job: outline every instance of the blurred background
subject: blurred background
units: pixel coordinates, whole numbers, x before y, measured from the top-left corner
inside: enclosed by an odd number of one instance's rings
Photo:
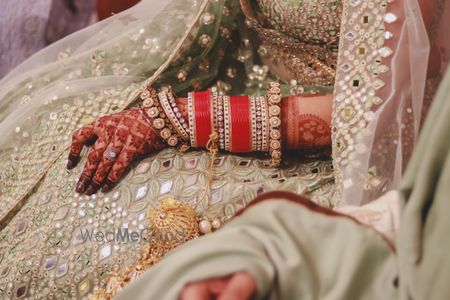
[[[120,12],[136,4],[140,0],[19,0],[0,0],[0,79],[16,66],[33,54],[48,45],[82,28]]]

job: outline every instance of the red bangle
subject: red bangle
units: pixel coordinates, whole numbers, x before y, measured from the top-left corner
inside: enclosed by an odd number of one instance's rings
[[[210,93],[209,89],[202,92],[195,92],[193,96],[195,118],[196,142],[196,147],[206,147],[211,134],[211,115],[210,108],[211,110],[210,102],[211,104]]]
[[[234,96],[230,98],[230,105],[231,117],[230,115],[231,123],[231,145],[230,150],[233,152],[252,152],[252,142],[250,118],[250,100],[248,96]]]

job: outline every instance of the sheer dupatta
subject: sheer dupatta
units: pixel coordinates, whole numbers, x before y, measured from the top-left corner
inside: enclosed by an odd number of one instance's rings
[[[361,205],[376,198],[381,194],[397,187],[417,139],[422,121],[440,77],[440,70],[444,70],[449,56],[449,41],[444,38],[443,32],[448,27],[450,6],[448,1],[433,1],[423,4],[422,11],[417,0],[392,1],[382,0],[346,0],[344,6],[338,61],[338,68],[335,85],[333,109],[333,155],[337,185],[343,204]]]
[[[219,34],[219,28],[234,28],[240,3],[227,0],[212,1],[208,0],[166,1],[145,0],[130,9],[75,33],[42,50],[31,57],[2,79],[0,85],[0,228],[7,223],[9,217],[14,214],[50,168],[62,155],[66,155],[73,131],[104,115],[118,112],[139,102],[140,87],[152,84],[171,84],[175,92],[205,88],[217,73],[220,54],[229,41],[228,37]],[[204,57],[215,58],[207,69],[200,68]],[[73,183],[58,187],[67,194],[74,190]],[[178,77],[184,71],[188,80]]]

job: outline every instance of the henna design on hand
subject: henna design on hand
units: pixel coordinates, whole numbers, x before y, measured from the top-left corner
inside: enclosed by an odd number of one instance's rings
[[[81,176],[77,184],[76,189],[77,193],[85,193],[89,195],[95,193],[102,185],[102,191],[107,192],[117,183],[134,158],[148,153],[154,151],[163,149],[165,145],[162,140],[147,121],[142,115],[139,108],[134,108],[115,114],[102,117],[90,124],[77,130],[72,137],[72,144],[67,165],[68,169],[75,167],[78,162],[82,147],[90,142],[95,141],[94,145],[89,152],[87,161]],[[110,155],[104,155],[107,150],[114,149],[115,158],[111,159]]]

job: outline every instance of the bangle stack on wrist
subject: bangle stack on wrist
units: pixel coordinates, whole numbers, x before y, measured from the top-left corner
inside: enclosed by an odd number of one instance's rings
[[[153,88],[149,87],[141,92],[140,96],[143,101],[141,107],[141,111],[145,118],[167,144],[172,147],[179,146],[178,150],[185,151],[190,148],[186,141],[189,139],[189,134],[187,130],[187,125],[183,126],[186,122],[178,110],[173,96],[167,96],[171,91],[165,90],[158,94]]]
[[[189,129],[186,121],[176,105],[175,97],[173,95],[169,90],[164,90],[158,94],[158,98],[165,113],[167,117],[171,123],[174,127],[178,134],[182,139],[187,142],[190,138],[189,133]]]
[[[279,103],[281,102],[281,91],[278,83],[270,83],[267,97],[229,96],[218,94],[216,90],[200,92],[193,92],[188,94],[189,134],[192,147],[205,147],[208,143],[208,137],[216,136],[213,134],[217,132],[218,144],[219,148],[226,151],[245,153],[246,152],[265,152],[271,154],[271,166],[278,166],[281,161],[281,121],[280,117],[281,111]]]
[[[186,150],[190,147],[201,148],[209,148],[220,149],[227,151],[243,153],[248,152],[267,152],[271,157],[271,166],[278,166],[281,161],[281,109],[280,105],[281,99],[281,92],[279,84],[275,82],[270,82],[267,97],[227,96],[219,94],[216,89],[207,90],[202,92],[192,92],[188,94],[188,123],[176,105],[176,100],[170,89],[163,89],[159,94],[152,88],[145,89],[141,94],[143,101],[141,109],[149,122],[169,146],[179,146],[179,150]]]

